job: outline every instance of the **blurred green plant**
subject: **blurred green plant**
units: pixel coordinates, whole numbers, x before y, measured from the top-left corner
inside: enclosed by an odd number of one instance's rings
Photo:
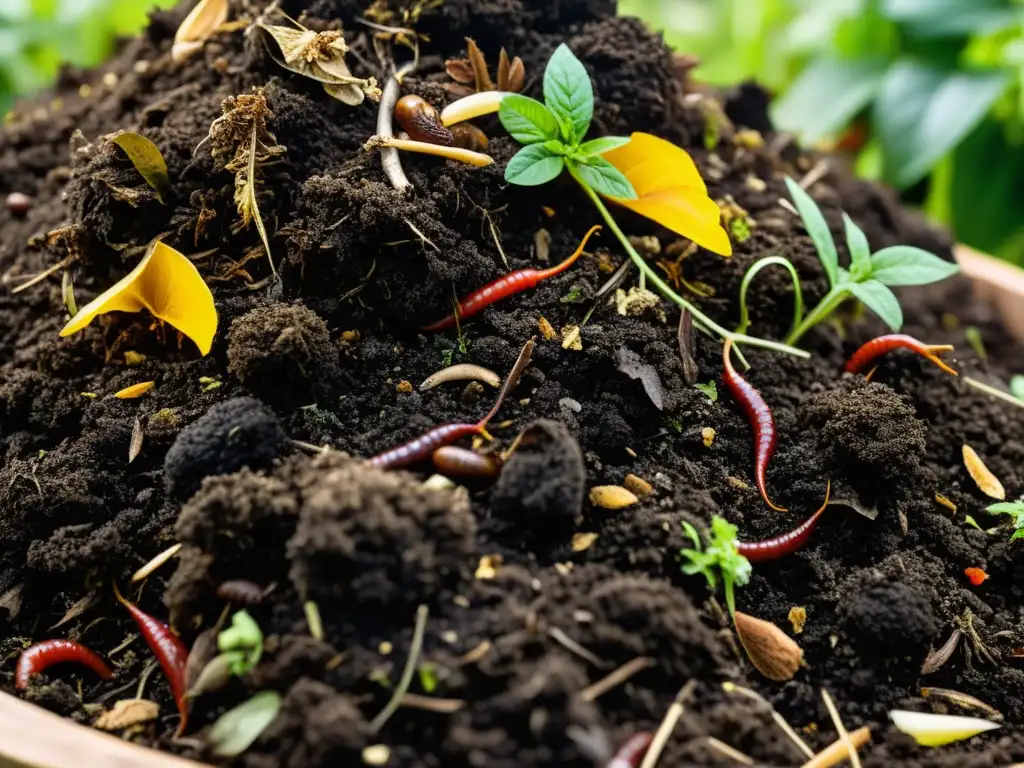
[[[721,85],[752,77],[780,95],[773,104],[772,115],[778,128],[798,133],[807,145],[837,138],[839,146],[858,151],[857,170],[864,176],[883,179],[903,191],[909,202],[922,202],[929,215],[950,225],[960,241],[1024,265],[1024,222],[1016,206],[1024,190],[1024,0],[621,0],[621,13],[637,13],[665,32],[666,40],[677,49],[697,54],[704,62],[695,74],[698,79]]]
[[[96,65],[110,55],[118,37],[135,34],[145,26],[148,12],[155,7],[171,7],[177,0],[1,0],[0,5],[0,115],[5,114],[15,98],[44,88],[54,80],[62,63],[85,67]]]

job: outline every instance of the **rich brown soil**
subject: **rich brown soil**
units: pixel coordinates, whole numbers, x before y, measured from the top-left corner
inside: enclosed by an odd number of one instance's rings
[[[168,56],[183,9],[161,15],[102,72],[65,75],[60,104],[26,104],[0,134],[0,194],[23,191],[35,199],[27,214],[0,210],[0,271],[12,278],[32,275],[71,255],[74,288],[80,305],[131,269],[156,234],[187,254],[219,249],[197,263],[215,294],[221,327],[207,358],[136,316],[108,316],[66,340],[59,273],[22,293],[0,290],[0,685],[12,690],[14,661],[26,643],[52,637],[77,638],[115,661],[117,678],[105,684],[73,667],[55,669],[30,686],[29,700],[86,722],[97,704],[131,696],[151,655],[140,640],[123,647],[134,627],[109,588],[176,540],[186,548],[141,589],[141,607],[173,622],[188,645],[223,609],[213,590],[225,578],[279,586],[253,613],[269,638],[264,662],[241,682],[194,703],[188,741],[172,742],[177,716],[159,671],[145,689],[163,707],[160,721],[134,738],[203,759],[203,731],[221,712],[260,689],[274,688],[286,697],[282,715],[236,763],[252,767],[357,765],[365,745],[387,743],[392,766],[593,766],[634,731],[655,729],[681,686],[695,684],[660,765],[733,766],[705,737],[714,736],[766,766],[797,766],[803,759],[760,704],[722,692],[727,679],[758,690],[818,749],[835,738],[819,689],[828,688],[849,728],[871,725],[874,744],[862,751],[865,767],[990,768],[1024,760],[1024,670],[1010,652],[1024,643],[1020,618],[1024,562],[1004,527],[991,536],[963,524],[988,504],[961,466],[961,444],[975,447],[1015,499],[1024,491],[1024,417],[1011,405],[976,394],[915,356],[891,354],[870,383],[841,373],[845,356],[884,328],[871,316],[852,316],[807,336],[810,361],[750,350],[751,379],[774,409],[780,437],[768,484],[790,513],[770,512],[753,489],[750,430],[722,386],[720,345],[699,338],[700,381],[718,380],[718,401],[684,384],[672,305],[628,319],[602,301],[583,331],[581,352],[544,340],[494,432],[502,448],[530,423],[536,426],[492,488],[423,490],[426,471],[382,474],[357,462],[440,423],[480,418],[491,398],[455,384],[404,393],[451,358],[506,372],[542,314],[556,328],[582,320],[590,299],[624,255],[607,233],[572,270],[467,322],[464,352],[453,333],[427,337],[415,328],[448,312],[453,283],[460,294],[507,271],[484,213],[489,211],[512,269],[536,264],[534,233],[549,230],[553,258],[568,252],[598,216],[568,181],[528,190],[503,184],[502,168],[516,148],[493,121],[482,121],[498,163],[481,171],[422,157],[403,158],[417,194],[403,200],[386,184],[377,154],[361,150],[376,121],[372,103],[353,109],[329,98],[318,84],[280,70],[251,36],[223,33],[182,66]],[[637,20],[614,18],[611,0],[446,0],[420,18],[427,56],[459,56],[470,34],[493,60],[502,44],[526,61],[528,91],[537,94],[544,61],[562,40],[580,56],[595,79],[596,133],[654,132],[691,149],[716,199],[729,193],[758,223],[730,260],[701,252],[686,260],[686,276],[716,289],[701,305],[723,323],[736,323],[737,284],[752,260],[776,252],[794,259],[810,302],[822,296],[826,282],[808,237],[782,206],[784,173],[802,177],[817,161],[770,134],[764,149],[743,148],[726,129],[712,153],[705,148],[705,111],[677,82],[669,53]],[[701,526],[721,514],[752,540],[786,531],[819,505],[828,478],[838,499],[878,514],[874,521],[836,504],[801,553],[762,567],[738,594],[739,608],[787,628],[790,607],[804,606],[806,668],[786,685],[767,682],[740,654],[702,579],[679,572],[683,519]],[[270,274],[254,227],[234,235],[233,179],[199,146],[226,98],[265,85],[284,161],[267,168],[263,210],[284,283],[279,296],[248,286]],[[908,332],[934,343],[955,343],[960,371],[998,381],[1024,369],[1024,355],[961,279],[903,294]],[[811,188],[839,234],[841,208],[867,230],[872,245],[917,244],[949,256],[949,240],[903,212],[890,193],[832,171]],[[982,699],[1005,715],[1005,728],[958,746],[926,750],[887,726],[888,709],[943,707],[921,697],[921,685],[951,688]],[[400,708],[377,735],[368,724],[390,697],[405,661],[419,604],[430,608],[423,654],[439,681],[431,695],[465,702],[454,714]],[[142,131],[162,148],[176,196],[161,206],[121,152],[99,138],[118,129]],[[372,74],[376,59],[360,16],[367,0],[316,0],[308,4],[310,24],[343,23],[356,73]],[[753,331],[776,338],[789,322],[792,289],[770,269],[752,291]],[[941,671],[921,679],[920,665],[968,609],[997,664],[959,649]],[[634,507],[612,512],[590,506],[587,488],[621,482],[628,472],[647,479],[657,491]],[[664,388],[663,410],[616,365],[623,346],[655,368]],[[639,655],[655,664],[592,702],[578,696],[585,687]],[[727,114],[746,125],[764,125],[763,99],[748,87],[726,97]],[[435,63],[406,87],[440,103],[444,75]],[[140,400],[116,400],[111,392],[153,378],[158,386]],[[327,637],[310,638],[302,605],[317,602]],[[981,361],[964,339],[967,325],[980,327],[989,357]],[[675,240],[641,219],[622,215],[628,232]],[[142,451],[130,466],[126,458],[136,417],[145,431]],[[95,599],[80,615],[54,629],[69,607],[90,594]],[[983,567],[991,578],[976,589],[963,576],[965,566]],[[503,557],[494,579],[476,573],[481,557]],[[316,458],[285,438],[336,448]],[[570,546],[580,531],[598,535],[584,552]],[[936,491],[956,502],[956,514],[935,503]],[[135,205],[113,196],[112,187],[130,188]],[[259,11],[236,1],[232,19]],[[68,236],[48,244],[45,233],[64,227]],[[710,448],[701,441],[704,426],[718,432]],[[126,350],[146,357],[129,367]]]

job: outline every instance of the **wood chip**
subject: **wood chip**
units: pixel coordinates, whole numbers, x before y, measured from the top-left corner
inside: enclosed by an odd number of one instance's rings
[[[621,486],[594,486],[590,491],[589,496],[591,503],[602,508],[615,510],[625,508],[637,503],[639,499],[634,493]]]
[[[962,447],[963,461],[970,475],[982,492],[992,498],[999,500],[1005,500],[1006,495],[1003,486],[993,473],[989,470],[975,450],[965,443]]]
[[[110,731],[123,729],[141,723],[155,720],[159,714],[159,707],[155,702],[144,699],[128,699],[117,701],[111,710],[103,713],[94,724],[96,728]]]

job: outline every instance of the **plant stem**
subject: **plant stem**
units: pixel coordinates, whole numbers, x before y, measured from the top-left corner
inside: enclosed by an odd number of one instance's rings
[[[799,325],[795,327],[785,339],[785,343],[789,345],[796,344],[807,331],[824,320],[827,316],[831,314],[840,303],[850,296],[850,292],[841,284],[832,287],[815,308],[811,310]]]
[[[691,313],[695,322],[706,330],[724,339],[733,339],[734,344],[745,344],[781,352],[804,358],[810,358],[809,353],[784,343],[748,336],[744,334],[732,332],[718,324],[677,293],[652,269],[635,249],[620,228],[603,202],[590,186],[570,168],[570,172],[588,196],[641,273],[666,297]]]

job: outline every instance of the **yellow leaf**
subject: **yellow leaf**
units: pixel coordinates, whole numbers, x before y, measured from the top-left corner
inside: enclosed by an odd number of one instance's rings
[[[94,300],[81,308],[60,332],[60,336],[67,336],[86,328],[97,316],[114,311],[137,312],[146,309],[159,319],[171,325],[193,341],[204,356],[209,353],[217,328],[218,321],[212,294],[196,268],[188,258],[164,243],[158,241],[134,270]]]
[[[156,192],[159,202],[165,205],[172,191],[166,163],[158,147],[149,139],[139,134],[130,132],[122,132],[110,140],[122,149],[150,187]]]
[[[684,150],[667,141],[646,133],[635,132],[628,144],[604,154],[603,157],[624,174],[631,183],[637,195],[635,200],[609,198],[614,202],[652,220],[707,249],[725,256],[731,255],[732,247],[727,233],[721,224],[721,209],[708,195],[706,186],[689,154]]]
[[[139,397],[147,392],[155,386],[156,381],[146,381],[125,388],[114,393],[114,397],[121,399],[133,399]]]
[[[992,498],[999,500],[1005,500],[1005,491],[1001,483],[995,475],[989,470],[975,450],[964,443],[962,449],[963,461],[970,475],[981,491]]]
[[[967,739],[986,731],[999,728],[999,724],[979,718],[901,710],[891,710],[889,715],[897,729],[912,736],[919,745],[936,747]]]

